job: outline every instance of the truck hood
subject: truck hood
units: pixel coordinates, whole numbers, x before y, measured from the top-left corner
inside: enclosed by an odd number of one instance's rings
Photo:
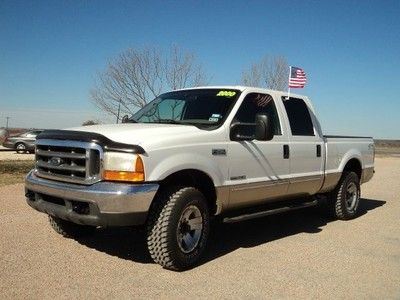
[[[198,134],[204,131],[194,126],[190,125],[168,124],[155,124],[133,123],[128,123],[124,124],[97,125],[69,128],[67,130],[90,132],[101,134],[114,141],[127,144],[144,146],[148,144],[151,144],[155,141],[161,142],[164,140],[169,140],[177,138],[189,137]]]

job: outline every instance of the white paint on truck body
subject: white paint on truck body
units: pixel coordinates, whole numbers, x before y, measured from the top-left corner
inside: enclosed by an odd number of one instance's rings
[[[217,188],[229,188],[228,199],[222,199],[224,208],[229,208],[260,203],[269,197],[274,199],[292,195],[312,195],[322,191],[327,192],[335,187],[347,163],[353,158],[360,162],[363,171],[374,167],[373,138],[356,138],[324,137],[317,117],[311,103],[307,97],[291,93],[290,97],[302,99],[306,104],[311,117],[314,132],[314,136],[298,136],[292,135],[287,113],[283,102],[288,93],[258,88],[244,87],[218,86],[220,90],[239,89],[242,93],[224,123],[218,129],[210,130],[199,129],[195,126],[174,124],[154,124],[134,123],[88,126],[69,129],[73,130],[100,133],[113,141],[141,146],[146,152],[142,157],[145,167],[146,181],[161,181],[170,175],[182,170],[193,169],[201,171],[210,177]],[[230,129],[235,115],[248,93],[270,94],[273,98],[278,115],[282,135],[275,135],[271,141],[262,141],[252,140],[239,142],[230,140]],[[283,148],[286,144],[290,150],[290,159],[283,159]],[[214,149],[225,150],[226,155],[213,155]],[[327,177],[336,174],[332,179]],[[320,156],[316,155],[320,150]]]

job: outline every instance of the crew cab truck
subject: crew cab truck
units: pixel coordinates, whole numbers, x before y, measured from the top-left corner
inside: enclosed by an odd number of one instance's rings
[[[360,198],[360,185],[370,180],[374,172],[374,143],[371,137],[353,137],[325,136],[308,97],[276,91],[242,86],[221,86],[178,90],[162,94],[132,116],[124,116],[124,124],[87,126],[65,130],[46,130],[36,138],[36,167],[27,175],[25,184],[27,203],[36,210],[47,213],[53,230],[69,238],[94,232],[96,227],[145,225],[148,249],[153,260],[168,269],[181,270],[194,266],[202,256],[209,236],[211,217],[220,216],[228,223],[318,204],[315,199],[324,198],[329,211],[338,219],[347,220],[357,216]]]

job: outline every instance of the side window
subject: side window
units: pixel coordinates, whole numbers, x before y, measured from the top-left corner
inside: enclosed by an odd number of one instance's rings
[[[276,135],[281,135],[281,130],[278,113],[277,112],[272,96],[267,94],[251,93],[246,96],[241,105],[235,116],[233,122],[250,123],[255,123],[256,114],[261,113],[267,114],[267,115],[272,121],[274,133]],[[255,128],[251,128],[252,132],[248,135],[255,134]]]
[[[295,98],[291,98],[288,100],[283,99],[283,101],[289,120],[291,131],[293,136],[315,136],[314,132],[313,125],[308,107],[302,99]]]

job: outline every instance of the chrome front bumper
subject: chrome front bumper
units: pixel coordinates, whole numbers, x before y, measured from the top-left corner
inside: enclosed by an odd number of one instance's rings
[[[148,212],[153,199],[159,187],[157,183],[145,184],[128,184],[108,182],[99,182],[88,186],[54,181],[49,180],[38,177],[31,171],[27,176],[25,182],[25,192],[28,204],[32,207],[37,210],[59,218],[79,224],[97,226],[119,226],[140,225],[146,222]]]

